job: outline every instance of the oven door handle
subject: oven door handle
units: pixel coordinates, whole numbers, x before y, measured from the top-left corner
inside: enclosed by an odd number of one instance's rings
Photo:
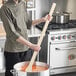
[[[76,49],[76,47],[70,47],[66,48],[54,48],[57,50],[67,50]]]

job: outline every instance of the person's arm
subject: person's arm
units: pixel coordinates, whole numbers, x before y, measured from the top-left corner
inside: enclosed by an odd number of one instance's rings
[[[33,44],[25,39],[21,36],[17,39],[16,40],[16,41],[22,43],[22,44],[27,46],[31,48],[31,49],[35,51],[39,51],[41,48],[39,45],[35,44]]]
[[[52,17],[51,18],[49,14],[46,15],[46,16],[39,19],[33,20],[32,23],[33,27],[34,26],[42,22],[44,22],[48,19],[50,21]]]
[[[34,26],[42,22],[45,22],[46,21],[44,17],[41,17],[43,18],[37,19],[32,21],[32,25]]]
[[[3,25],[5,29],[7,38],[11,39],[12,42],[16,41],[16,39],[21,35],[14,29],[16,28],[13,23],[12,18],[13,20],[13,17],[9,8],[5,6],[2,6],[0,10],[0,15],[2,22],[3,20]]]

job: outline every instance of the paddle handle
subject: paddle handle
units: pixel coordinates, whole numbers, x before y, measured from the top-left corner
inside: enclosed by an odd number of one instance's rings
[[[41,33],[41,35],[39,39],[37,44],[40,45],[41,45],[43,39],[45,35],[46,30],[48,26],[49,22],[47,19],[46,22]],[[33,65],[35,60],[38,53],[39,52],[34,51],[33,55],[29,64],[27,68],[26,67],[26,71],[30,71],[32,67],[32,65]],[[49,14],[51,17],[55,9],[56,5],[56,3],[53,3],[49,13]],[[52,20],[52,19],[51,18],[51,20]]]

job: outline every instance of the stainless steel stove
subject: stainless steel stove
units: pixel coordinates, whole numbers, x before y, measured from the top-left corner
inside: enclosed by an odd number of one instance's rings
[[[48,35],[48,59],[47,57],[48,60],[47,61],[50,66],[50,74],[56,74],[70,72],[76,71],[76,27],[75,29],[73,28],[74,29],[70,29],[66,30],[68,29],[64,30],[54,31],[50,31]]]
[[[47,54],[48,58],[47,56],[47,62],[50,66],[50,74],[52,75],[53,74],[57,74],[71,72],[75,72],[76,70],[76,20],[70,20],[68,24],[54,24],[50,23],[47,29],[48,37],[48,49]],[[43,27],[43,23],[41,24],[39,28],[40,28],[41,29],[40,27],[42,27]]]

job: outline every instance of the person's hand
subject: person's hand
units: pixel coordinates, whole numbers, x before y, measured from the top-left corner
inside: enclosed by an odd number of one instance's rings
[[[47,20],[50,22],[51,21],[53,17],[48,14],[43,18],[45,22]]]
[[[36,44],[32,44],[31,47],[32,50],[37,51],[39,52],[41,48],[40,46]]]

